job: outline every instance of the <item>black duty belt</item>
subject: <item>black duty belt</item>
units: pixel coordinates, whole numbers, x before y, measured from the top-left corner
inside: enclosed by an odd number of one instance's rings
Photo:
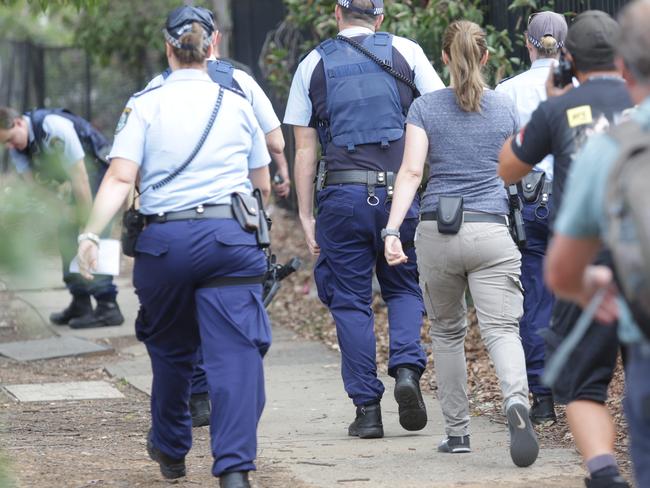
[[[203,219],[223,219],[234,218],[231,206],[230,204],[222,204],[220,205],[200,205],[193,209],[186,210],[175,212],[161,213],[153,215],[144,216],[147,224],[156,223],[163,223],[171,221]]]
[[[508,223],[506,216],[486,213],[474,212],[463,212],[463,222],[474,223],[495,223],[507,225]],[[437,221],[437,214],[436,210],[431,212],[425,212],[421,214],[421,221]]]
[[[337,171],[327,171],[325,181],[325,186],[341,184],[363,184],[367,186],[368,190],[368,203],[374,206],[378,204],[379,200],[376,196],[374,191],[375,187],[381,187],[385,186],[387,189],[387,194],[390,199],[393,195],[396,175],[392,172],[382,172],[363,170],[339,170]]]

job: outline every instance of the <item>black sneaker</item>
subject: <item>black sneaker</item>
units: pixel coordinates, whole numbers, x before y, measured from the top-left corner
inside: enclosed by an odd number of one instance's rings
[[[379,402],[371,405],[360,406],[356,408],[356,418],[350,425],[348,431],[348,436],[356,436],[363,439],[378,438],[382,438],[384,434],[380,406]]]
[[[448,436],[439,444],[437,448],[438,452],[449,453],[471,453],[470,442],[470,438],[469,434],[464,436]]]
[[[510,435],[510,454],[514,464],[520,467],[526,467],[532,465],[537,458],[539,451],[539,446],[536,435],[529,417],[529,412],[527,406],[519,403],[514,403],[508,409],[506,413]]]
[[[250,488],[250,484],[247,471],[236,471],[224,473],[220,476],[219,483],[220,488]]]
[[[152,440],[152,432],[150,429],[147,436],[147,451],[150,458],[159,464],[161,473],[165,479],[177,479],[185,476],[186,474],[185,459],[174,459],[164,453],[154,446]]]
[[[124,318],[116,301],[114,300],[98,300],[96,310],[90,315],[74,319],[69,322],[69,326],[74,329],[93,328],[107,326],[115,326],[120,325],[124,322]]]
[[[601,476],[594,478],[585,478],[585,484],[587,488],[630,488],[630,485],[619,475],[615,475],[613,476]]]
[[[211,410],[209,396],[206,392],[199,394],[195,394],[191,395],[189,405],[192,421],[192,426],[197,427],[208,426],[210,422],[210,414]]]
[[[56,325],[67,325],[71,320],[79,318],[91,317],[93,312],[92,306],[89,295],[73,295],[72,301],[67,308],[60,312],[52,313],[49,318],[52,323]]]
[[[550,426],[557,422],[556,414],[554,408],[554,401],[552,395],[537,395],[533,394],[533,403],[530,412],[530,418],[533,424],[543,426]]]
[[[426,426],[427,420],[427,414],[425,405],[422,396],[419,383],[420,375],[416,372],[408,368],[399,368],[396,372],[396,381],[394,395],[399,407],[399,417],[400,425],[405,429],[409,431],[416,431],[421,430]]]

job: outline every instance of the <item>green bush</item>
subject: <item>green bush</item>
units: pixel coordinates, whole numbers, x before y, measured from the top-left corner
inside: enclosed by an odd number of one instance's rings
[[[277,33],[267,44],[264,56],[267,79],[274,89],[277,97],[283,100],[287,97],[292,75],[301,57],[324,39],[335,36],[338,31],[333,13],[336,0],[284,0],[287,10],[287,17]],[[442,38],[445,29],[453,20],[464,19],[474,21],[480,25],[484,25],[484,13],[479,0],[436,0],[422,1],[412,0],[396,1],[386,0],[385,5],[386,13],[382,30],[415,40],[420,44],[442,78],[448,83],[448,73],[440,61]],[[519,58],[511,57],[512,47],[511,41],[506,30],[498,31],[492,25],[485,26],[490,52],[490,59],[486,74],[490,83],[493,84],[504,76],[509,76],[520,63]]]

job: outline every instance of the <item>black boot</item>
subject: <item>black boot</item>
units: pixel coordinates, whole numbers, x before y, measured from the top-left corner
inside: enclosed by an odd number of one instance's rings
[[[107,300],[97,300],[97,306],[93,314],[71,320],[68,325],[74,329],[92,328],[96,327],[121,325],[124,321],[124,318],[117,303],[114,298]]]
[[[147,451],[150,458],[159,464],[161,473],[166,479],[175,479],[186,476],[185,459],[174,459],[161,451],[153,445],[152,438],[152,433],[150,429],[147,436]]]
[[[585,484],[587,488],[630,488],[630,485],[619,475],[614,475],[612,476],[606,476],[594,478],[585,478]]]
[[[348,436],[357,436],[362,439],[375,438],[382,438],[384,434],[382,421],[380,404],[378,403],[356,407],[356,418],[350,425],[348,431]]]
[[[70,305],[61,312],[52,313],[49,318],[52,323],[58,325],[67,325],[72,319],[81,318],[88,316],[91,316],[93,311],[89,295],[73,295]]]
[[[549,426],[555,424],[557,420],[554,408],[554,402],[552,394],[544,395],[539,395],[533,394],[533,403],[530,412],[530,418],[534,425],[540,425]]]
[[[206,392],[205,393],[191,395],[189,406],[192,419],[192,427],[208,426],[210,422],[210,410],[211,412],[209,396]]]
[[[223,473],[220,477],[219,484],[220,488],[250,488],[250,485],[247,471],[232,471],[234,472]]]
[[[403,367],[396,370],[396,381],[394,395],[399,407],[399,417],[400,425],[405,429],[409,431],[417,431],[422,429],[426,426],[427,420],[427,413],[420,389],[419,381],[420,377],[419,373],[411,369]]]

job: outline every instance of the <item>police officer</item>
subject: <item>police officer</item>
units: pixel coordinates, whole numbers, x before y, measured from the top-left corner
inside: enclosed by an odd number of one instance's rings
[[[62,109],[36,109],[21,115],[9,107],[0,107],[0,143],[10,150],[10,157],[18,173],[28,179],[33,178],[47,185],[58,185],[70,181],[72,190],[71,204],[76,208],[76,212],[71,209],[70,214],[76,213],[76,217],[61,220],[59,227],[59,243],[62,260],[63,280],[72,296],[72,301],[62,312],[50,314],[50,321],[57,325],[68,325],[72,328],[85,328],[123,324],[124,319],[116,302],[117,290],[111,275],[97,275],[94,281],[88,282],[77,273],[70,273],[69,267],[76,250],[76,239],[81,223],[90,210],[92,200],[107,169],[105,157],[109,144],[106,138],[86,120]],[[93,311],[90,296],[95,298],[97,305]]]
[[[522,250],[522,268],[521,279],[524,290],[524,314],[520,322],[520,332],[525,353],[529,387],[533,397],[533,404],[529,414],[534,424],[553,424],[556,420],[552,391],[541,382],[545,360],[544,343],[541,333],[549,327],[554,299],[552,294],[543,283],[543,261],[549,238],[548,218],[552,199],[553,158],[549,155],[534,167],[532,173],[522,181],[521,197],[524,203],[523,213],[527,244]],[[546,99],[546,81],[564,43],[568,28],[563,15],[548,11],[532,14],[525,34],[526,45],[532,64],[528,71],[503,81],[496,87],[496,91],[508,94],[514,102],[518,112],[520,125],[525,127],[540,102]]]
[[[508,183],[517,182],[548,154],[554,156],[553,187],[554,204],[549,217],[551,227],[562,204],[567,175],[579,151],[593,134],[604,132],[621,119],[622,115],[632,104],[625,82],[615,64],[615,47],[621,35],[620,25],[603,11],[584,11],[577,16],[569,28],[566,40],[567,79],[574,75],[581,85],[574,88],[572,82],[561,88],[555,88],[551,82],[547,86],[548,99],[540,104],[533,113],[529,122],[518,134],[505,143],[500,154],[499,175]],[[575,350],[552,388],[555,401],[567,404],[567,420],[590,475],[588,487],[617,486],[618,468],[614,454],[615,429],[606,404],[609,384],[612,378],[619,348],[616,327],[594,322]],[[561,342],[572,330],[582,312],[578,305],[557,299],[553,307],[551,324],[545,336],[547,357],[553,354]],[[612,260],[603,251],[597,259],[598,264],[607,264]]]
[[[234,68],[231,63],[217,59],[217,49],[219,38],[219,33],[216,29],[213,14],[209,9],[185,5],[175,9],[168,15],[165,26],[168,31],[187,23],[188,19],[197,19],[205,30],[211,37],[213,51],[208,60],[207,69],[212,80],[241,94],[250,104],[261,128],[265,135],[267,147],[278,168],[274,186],[277,195],[283,198],[289,196],[290,184],[287,161],[284,152],[284,141],[280,122],[276,115],[269,99],[253,78],[242,70]],[[192,415],[192,423],[194,427],[205,426],[209,424],[210,410],[208,387],[204,372],[199,361],[192,383],[192,393],[190,403],[190,408]],[[145,90],[160,86],[170,74],[169,68],[150,81]]]
[[[97,259],[96,236],[121,206],[138,174],[141,182],[140,209],[147,223],[135,244],[134,283],[141,307],[135,333],[145,344],[151,359],[153,374],[151,410],[152,420],[147,446],[150,457],[159,463],[163,476],[170,479],[185,476],[185,457],[191,446],[192,435],[189,402],[192,376],[200,347],[212,402],[220,407],[211,411],[213,474],[220,477],[220,486],[230,488],[249,487],[248,471],[255,469],[256,428],[265,403],[262,360],[271,343],[270,325],[262,301],[262,279],[267,263],[254,234],[244,230],[234,216],[232,201],[247,200],[254,186],[270,193],[269,156],[264,137],[249,103],[240,95],[213,82],[206,72],[206,60],[212,51],[211,38],[198,17],[188,17],[185,23],[164,30],[167,56],[172,72],[162,86],[135,94],[128,103],[118,126],[110,157],[112,162],[84,233],[80,236],[79,255],[82,268],[87,274]],[[259,215],[248,201],[241,215]],[[231,200],[233,193],[241,194],[236,200]]]
[[[277,173],[274,179],[274,190],[279,197],[286,198],[290,192],[290,180],[287,161],[284,152],[285,143],[281,128],[281,124],[274,110],[270,100],[252,76],[243,69],[241,63],[234,64],[232,60],[219,58],[218,47],[220,40],[220,34],[216,27],[213,13],[209,10],[204,8],[185,5],[172,11],[167,18],[166,28],[172,28],[176,25],[181,24],[188,18],[195,17],[200,20],[201,24],[212,37],[213,52],[208,61],[208,72],[214,81],[228,87],[240,91],[250,103],[260,126],[265,134],[268,149],[277,167]],[[145,89],[151,88],[162,84],[171,71],[168,69],[151,80]]]
[[[388,305],[390,340],[389,374],[396,378],[395,396],[399,406],[400,423],[406,430],[420,430],[425,426],[427,417],[419,386],[419,378],[425,367],[426,357],[419,341],[424,310],[412,242],[417,223],[418,203],[414,203],[401,230],[402,241],[409,244],[409,263],[393,269],[385,261],[380,230],[386,226],[394,178],[402,159],[405,115],[415,96],[444,86],[420,47],[413,41],[377,31],[384,18],[382,0],[339,0],[334,10],[340,36],[323,42],[300,62],[292,83],[284,122],[293,125],[296,141],[295,174],[300,216],[308,247],[318,258],[314,273],[320,299],[329,309],[335,321],[342,355],[342,375],[346,391],[356,407],[356,418],[349,427],[348,434],[362,438],[383,437],[380,404],[385,387],[377,377],[372,294],[372,275],[375,268],[384,300]],[[313,215],[313,182],[317,172],[317,147],[319,138],[323,156],[317,175],[317,221]],[[391,69],[381,68],[377,61],[386,63]]]

